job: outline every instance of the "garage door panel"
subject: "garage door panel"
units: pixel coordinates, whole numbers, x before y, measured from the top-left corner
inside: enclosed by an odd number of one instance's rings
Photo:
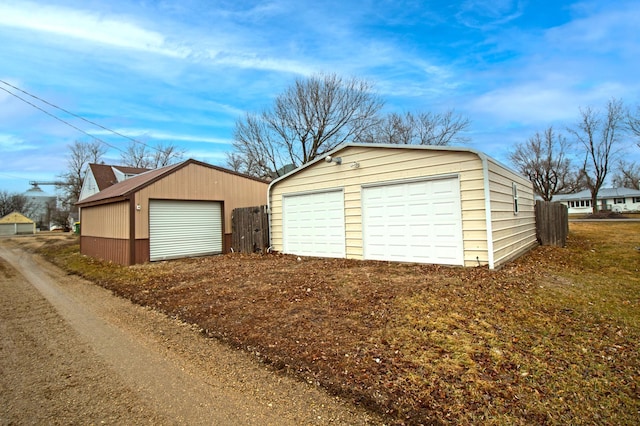
[[[399,183],[363,188],[362,194],[363,204],[363,225],[364,255],[365,259],[410,261],[426,263],[463,264],[462,234],[459,186],[457,178],[444,179],[415,182]]]
[[[332,257],[345,257],[345,232],[344,209],[344,195],[342,191],[325,192],[284,196],[283,201],[283,249],[285,253],[309,256]]]
[[[150,200],[149,214],[150,254],[150,261],[223,253],[222,239],[222,207],[220,202],[211,202],[176,200]]]

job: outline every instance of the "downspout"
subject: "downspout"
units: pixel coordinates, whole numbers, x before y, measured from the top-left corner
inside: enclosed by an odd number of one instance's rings
[[[136,234],[135,229],[136,212],[135,199],[135,194],[132,194],[129,199],[129,255],[129,266],[136,264],[136,243],[135,238]]]
[[[266,252],[270,252],[272,249],[272,225],[271,202],[271,192],[272,186],[278,179],[273,180],[268,186],[267,195],[267,209],[268,221],[269,245]]]
[[[491,214],[490,182],[489,175],[488,158],[482,152],[477,152],[477,154],[480,158],[482,162],[484,187],[485,209],[486,230],[487,236],[488,263],[489,269],[494,269],[494,255],[493,238]]]

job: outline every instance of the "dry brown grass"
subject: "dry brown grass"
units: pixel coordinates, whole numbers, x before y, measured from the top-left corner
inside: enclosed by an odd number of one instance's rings
[[[42,252],[71,272],[80,274],[126,297],[201,326],[203,332],[251,353],[274,368],[315,383],[389,417],[390,424],[636,424],[640,416],[640,273],[640,223],[572,223],[568,248],[540,247],[499,271],[379,262],[308,258],[279,255],[230,255],[156,263],[125,268],[79,256],[77,245],[51,244]]]

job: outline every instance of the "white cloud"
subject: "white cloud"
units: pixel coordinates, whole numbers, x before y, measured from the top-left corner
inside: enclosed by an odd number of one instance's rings
[[[194,62],[202,61],[217,65],[308,75],[316,70],[307,62],[287,59],[282,51],[272,57],[251,31],[240,27],[235,28],[233,34],[227,34],[216,28],[207,28],[207,31],[183,27],[179,23],[179,28],[169,26],[166,34],[142,26],[123,15],[109,15],[99,12],[59,6],[51,6],[30,2],[11,2],[0,5],[0,26],[10,27],[68,37],[90,43],[97,43],[116,48],[138,51],[179,59],[188,59]],[[134,65],[144,69],[146,62],[141,62]],[[260,8],[264,12],[272,7]]]
[[[13,135],[0,133],[0,151],[5,152],[17,152],[27,150],[34,149],[37,147],[29,144],[25,144],[23,140]]]
[[[545,81],[525,82],[497,89],[483,94],[469,102],[465,109],[474,117],[481,117],[488,122],[497,127],[512,126],[531,126],[541,129],[550,125],[572,125],[577,118],[581,107],[591,106],[597,109],[605,107],[607,101],[613,97],[622,98],[625,90],[623,86],[617,83],[603,82],[587,89],[582,87],[577,88],[570,85],[555,84]]]
[[[226,65],[240,68],[255,69],[282,72],[305,75],[311,75],[316,71],[314,67],[305,62],[279,58],[264,57],[264,56],[250,53],[242,54],[221,53],[213,50],[209,50],[207,57],[213,62],[220,65]]]
[[[486,29],[502,25],[521,16],[523,12],[523,2],[520,0],[494,0],[490,1],[480,0],[467,0],[462,5],[456,17],[463,25],[473,28],[482,29]]]
[[[601,54],[607,52],[620,52],[635,61],[640,51],[640,33],[637,28],[640,21],[640,3],[633,2],[619,4],[617,8],[610,8],[606,6],[605,10],[589,11],[589,15],[577,18],[566,24],[549,30],[546,35],[546,43],[556,49],[562,49],[576,55],[582,52],[589,52],[593,54]]]
[[[576,115],[574,94],[570,94],[557,88],[545,88],[538,85],[528,84],[523,85],[498,89],[481,95],[470,103],[468,108],[474,111],[474,115],[488,115],[503,123],[516,121],[523,123],[553,122],[568,119]]]
[[[155,31],[148,30],[128,21],[123,17],[106,17],[94,12],[55,6],[50,6],[21,1],[0,4],[0,25],[65,36],[95,43],[99,43],[115,47],[149,52],[174,57],[184,58],[190,54],[189,49],[169,43],[165,36]]]

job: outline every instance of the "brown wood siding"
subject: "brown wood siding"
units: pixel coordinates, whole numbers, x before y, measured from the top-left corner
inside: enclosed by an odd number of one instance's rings
[[[185,167],[142,189],[136,193],[134,202],[141,207],[135,214],[135,223],[136,239],[149,239],[149,199],[220,201],[223,202],[223,222],[225,234],[231,234],[231,213],[234,208],[263,205],[266,201],[268,184],[229,173],[195,164],[190,164]]]
[[[346,254],[348,258],[363,259],[361,196],[362,185],[387,181],[398,181],[447,175],[458,176],[460,183],[463,234],[464,238],[464,261],[467,266],[476,265],[478,256],[485,265],[488,260],[483,176],[483,167],[480,159],[476,154],[466,151],[436,151],[386,148],[348,147],[336,154],[343,159],[341,164],[318,162],[284,180],[278,182],[272,187],[270,203],[272,219],[271,240],[274,250],[282,251],[282,198],[283,194],[343,188],[345,200],[345,220]],[[360,163],[358,168],[350,167],[353,162]]]
[[[125,201],[115,203],[83,208],[80,211],[81,232],[82,236],[88,236],[106,238],[125,239],[129,238],[129,203]]]
[[[82,235],[80,239],[81,254],[93,257],[123,265],[129,265],[130,258],[129,253],[129,241],[125,239],[106,238]]]

